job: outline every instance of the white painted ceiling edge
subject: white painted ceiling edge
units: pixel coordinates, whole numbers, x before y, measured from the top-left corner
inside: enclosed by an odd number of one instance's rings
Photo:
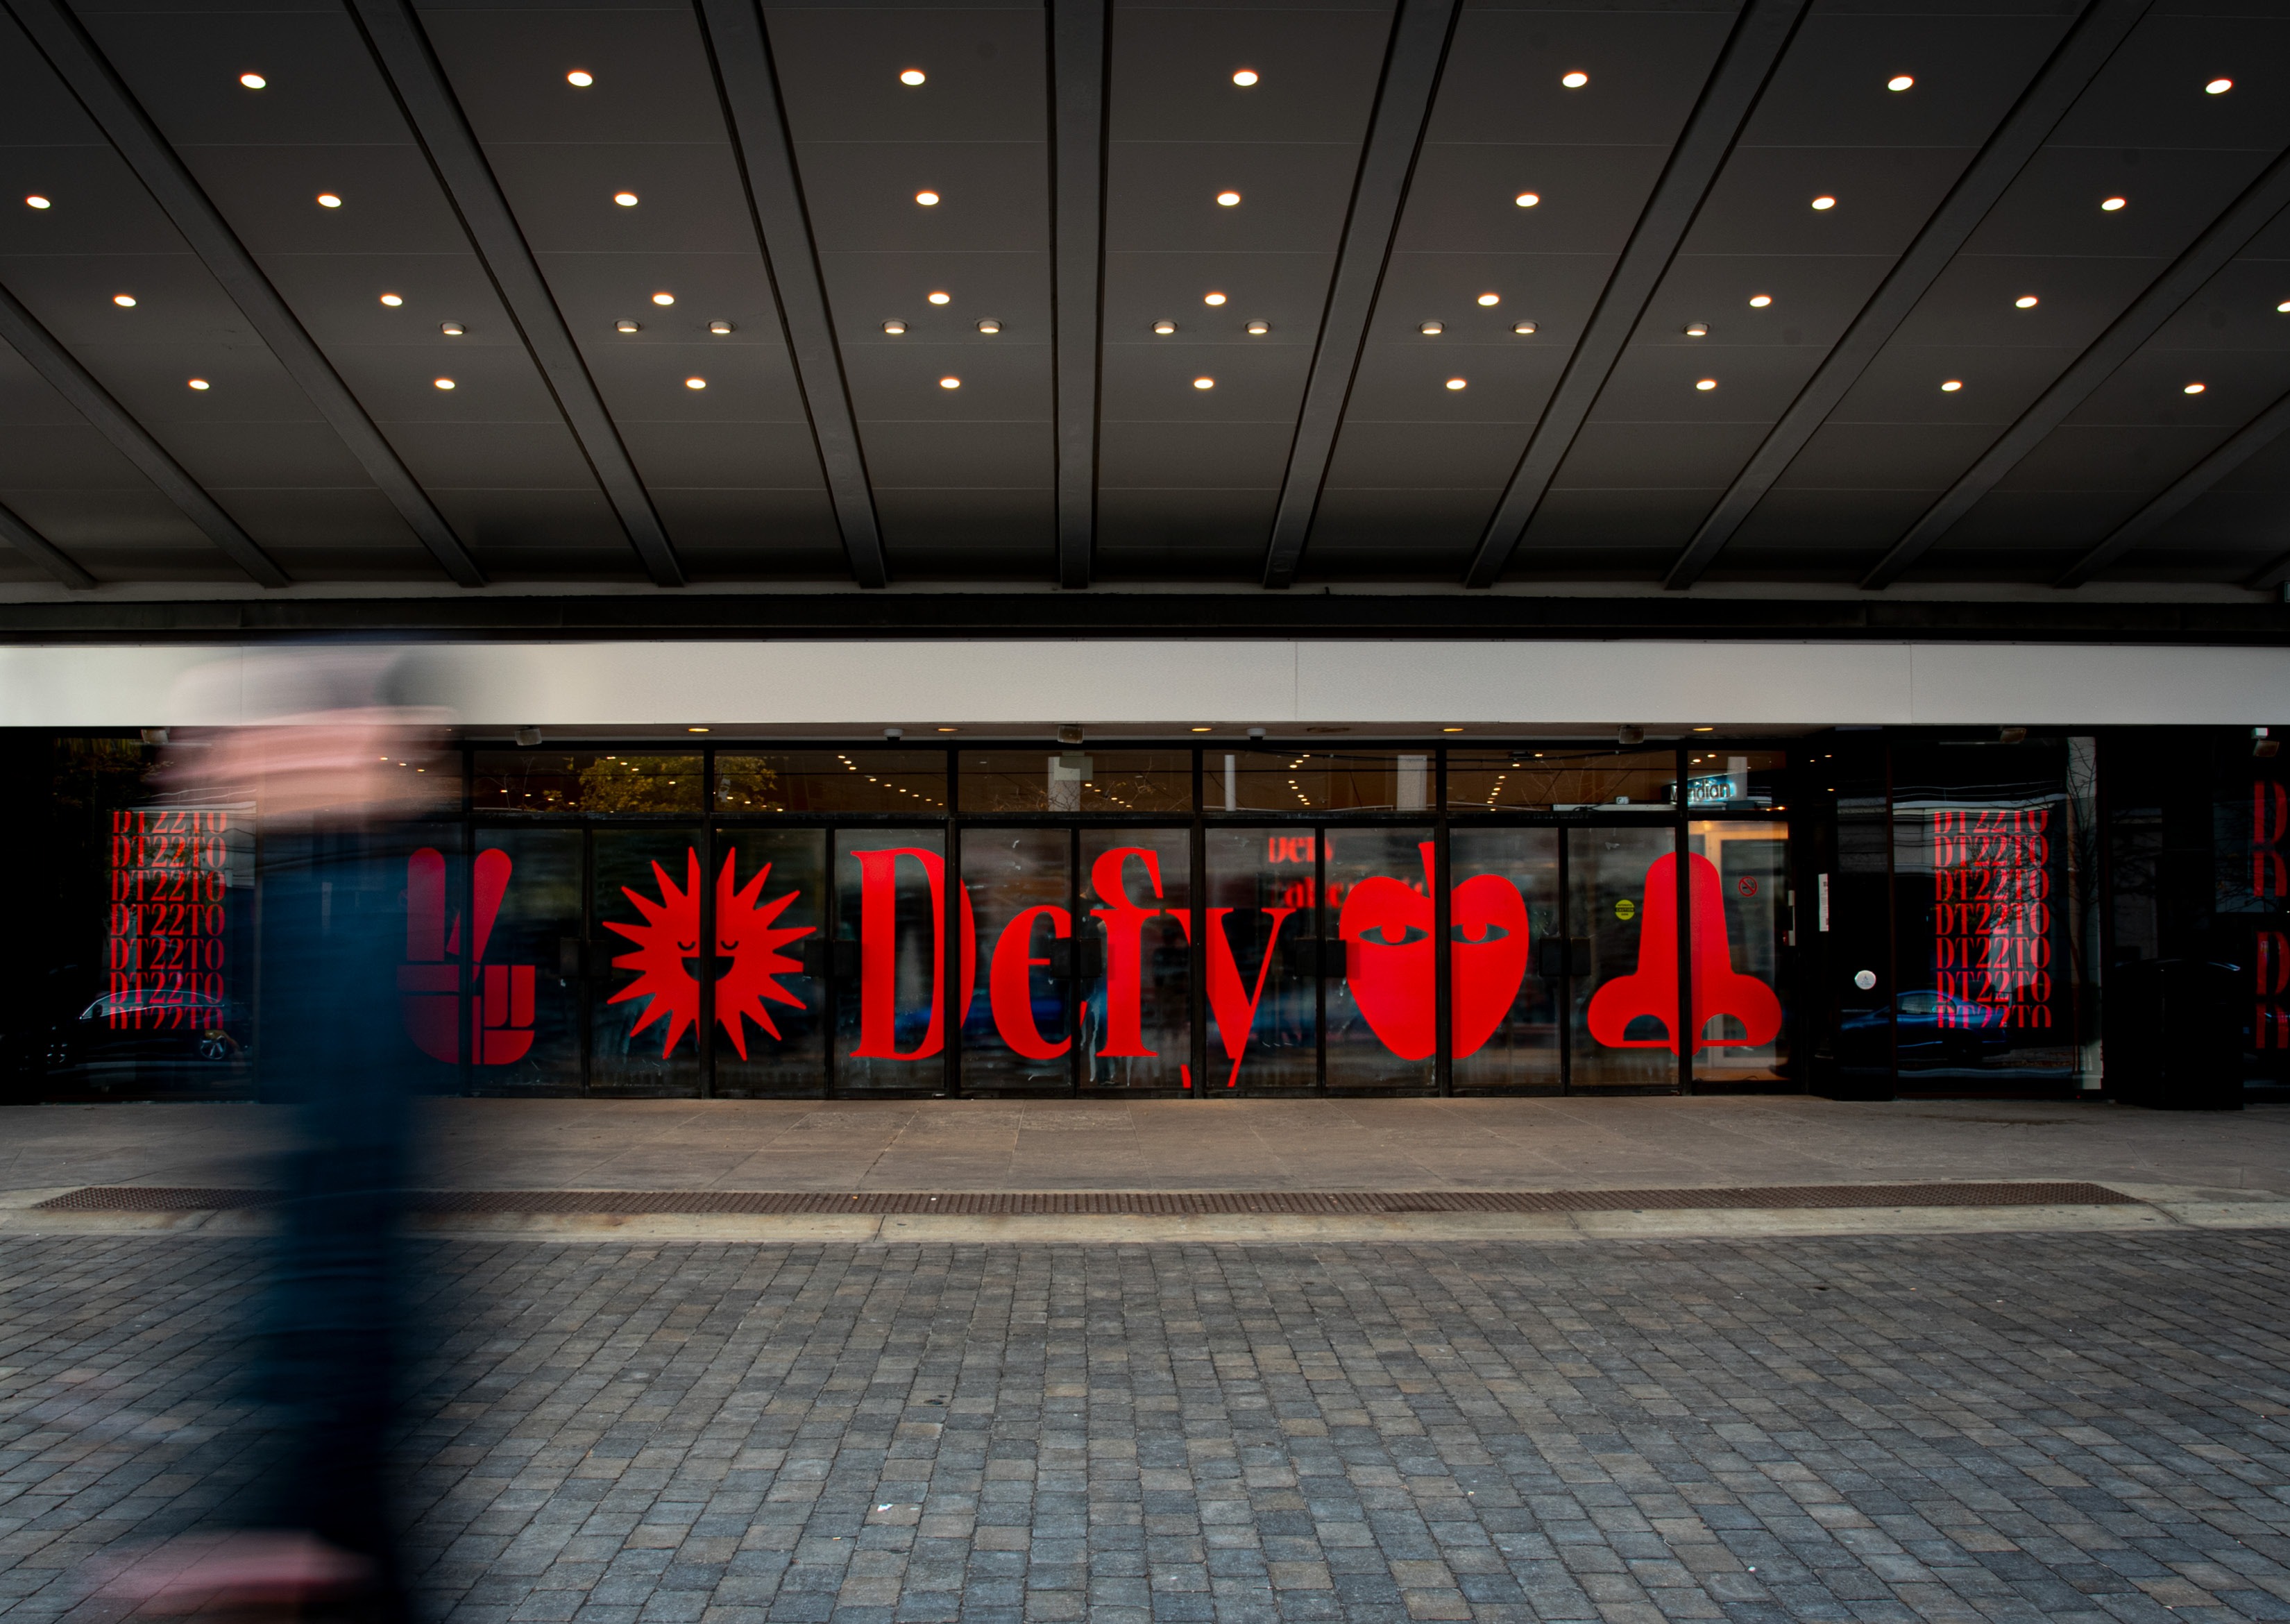
[[[502,643],[350,646],[394,654],[421,694],[473,727],[802,726],[860,734],[890,725],[1005,726],[1349,724],[1395,730],[1702,722],[1739,728],[1846,724],[2264,724],[2290,723],[2290,650],[2089,644],[1621,641],[1076,640]],[[57,727],[216,725],[263,719],[290,707],[261,696],[295,691],[298,651],[277,646],[71,645],[0,647],[0,725]]]

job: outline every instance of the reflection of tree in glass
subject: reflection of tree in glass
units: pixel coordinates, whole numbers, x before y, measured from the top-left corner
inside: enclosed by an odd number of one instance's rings
[[[583,811],[597,812],[675,812],[696,808],[701,803],[701,764],[698,756],[607,756],[592,758],[579,770],[580,804]]]
[[[788,811],[778,772],[761,756],[719,756],[717,762],[716,803],[719,809],[736,811],[779,812]]]

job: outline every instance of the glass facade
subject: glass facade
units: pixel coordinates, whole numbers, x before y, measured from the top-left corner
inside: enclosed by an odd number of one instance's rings
[[[2086,1091],[2102,1084],[2118,1015],[2102,984],[2197,968],[2218,991],[2216,1042],[2252,1085],[2290,1086],[2290,776],[2249,730],[2149,729],[2079,735],[1835,731],[1778,740],[1318,748],[1207,744],[514,748],[472,743],[432,764],[438,812],[358,872],[382,877],[325,905],[389,911],[405,925],[399,1006],[440,1087],[483,1094],[688,1097],[1433,1094],[1799,1090],[1849,1093]],[[40,952],[16,948],[4,1054],[12,1098],[244,1096],[260,1039],[263,834],[253,795],[185,801],[167,788],[182,748],[124,738],[15,733],[0,741],[29,795],[10,812],[21,848],[52,853],[34,885],[52,929]]]

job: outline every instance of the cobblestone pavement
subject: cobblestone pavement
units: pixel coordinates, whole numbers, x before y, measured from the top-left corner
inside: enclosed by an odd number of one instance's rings
[[[765,1624],[765,1620],[1452,1619],[2032,1620],[2290,1619],[2290,1241],[2270,1233],[1445,1246],[965,1247],[438,1243],[421,1320],[445,1340],[420,1404],[412,1495],[426,1591],[457,1624]],[[200,1238],[58,1237],[0,1241],[0,1605],[13,1620],[92,1615],[73,1571],[93,1550],[216,1516],[255,1468],[228,1381],[238,1308],[261,1255],[251,1244]]]

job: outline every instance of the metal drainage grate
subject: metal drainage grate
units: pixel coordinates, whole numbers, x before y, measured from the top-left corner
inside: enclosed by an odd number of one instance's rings
[[[1437,1212],[1515,1212],[2135,1204],[2133,1198],[2098,1184],[2077,1181],[1968,1182],[1557,1191],[1301,1192],[1056,1192],[843,1193],[744,1191],[512,1190],[415,1192],[411,1204],[420,1212],[443,1214],[1075,1215],[1367,1215]],[[280,1193],[262,1189],[89,1186],[38,1204],[43,1210],[85,1212],[191,1212],[258,1208],[279,1202]]]

